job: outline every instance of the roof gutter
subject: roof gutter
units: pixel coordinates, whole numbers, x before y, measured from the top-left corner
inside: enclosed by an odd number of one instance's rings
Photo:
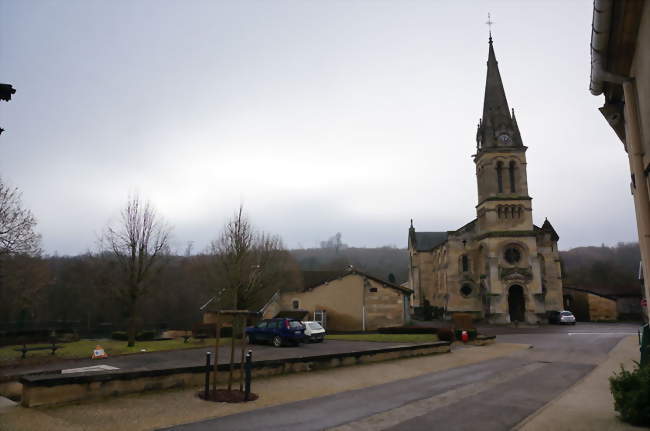
[[[590,92],[594,95],[599,95],[603,93],[605,82],[611,82],[617,84],[622,84],[632,78],[615,74],[606,70],[606,55],[610,36],[613,0],[594,0],[591,41],[590,45],[591,49],[591,63]]]

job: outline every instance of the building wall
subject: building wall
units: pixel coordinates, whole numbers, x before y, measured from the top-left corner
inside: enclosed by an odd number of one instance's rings
[[[618,320],[617,300],[607,298],[587,292],[571,289],[567,289],[565,293],[565,297],[570,298],[568,304],[565,308],[573,313],[578,321]]]
[[[288,292],[280,295],[279,306],[280,310],[288,310],[293,309],[293,301],[299,301],[298,308],[308,311],[312,315],[315,310],[325,310],[327,314],[327,329],[339,331],[357,331],[366,330],[372,330],[384,326],[398,326],[404,324],[404,301],[402,292],[357,274],[352,274],[316,287],[304,292]]]
[[[404,324],[404,294],[396,289],[385,287],[380,283],[373,280],[367,280],[366,291],[366,330],[374,330],[381,327],[396,326],[400,326]]]
[[[505,236],[486,237],[478,240],[475,231],[470,230],[450,234],[448,241],[431,252],[412,252],[412,261],[419,273],[419,291],[433,306],[446,308],[448,318],[455,312],[470,313],[476,318],[483,318],[495,323],[510,323],[508,296],[512,285],[520,285],[524,293],[525,320],[530,323],[545,322],[547,311],[563,309],[560,259],[556,243],[549,234],[511,237]],[[505,250],[515,246],[521,253],[521,260],[513,265],[504,258]],[[463,268],[463,256],[467,256],[467,268]]]
[[[589,308],[590,321],[609,320],[617,320],[617,306],[615,300],[592,294],[587,294],[587,297]]]
[[[643,317],[644,311],[641,306],[641,296],[640,294],[637,296],[623,296],[617,298],[617,308],[618,318],[621,320],[625,320],[642,321]]]

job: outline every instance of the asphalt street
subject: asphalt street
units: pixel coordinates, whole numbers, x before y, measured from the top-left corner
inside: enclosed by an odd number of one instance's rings
[[[609,351],[625,336],[636,333],[637,324],[580,324],[566,327],[551,326],[522,328],[487,328],[483,331],[496,334],[500,342],[532,344],[532,348],[510,356],[353,391],[276,406],[170,428],[174,430],[192,431],[221,429],[228,430],[319,430],[325,429],[350,430],[429,430],[434,429],[457,430],[508,430],[558,396],[592,370],[596,365],[605,360]]]
[[[214,359],[214,347],[207,344],[190,349],[171,351],[145,353],[117,356],[99,360],[85,359],[64,360],[51,363],[28,366],[19,366],[0,370],[0,375],[15,375],[51,372],[57,372],[61,370],[101,365],[105,365],[124,370],[142,370],[161,369],[191,366],[202,366],[205,362],[205,353],[209,351]],[[258,344],[246,347],[253,351],[253,360],[270,360],[348,352],[353,351],[370,350],[405,345],[405,343],[355,342],[335,340],[327,340],[322,343],[304,343],[297,347],[287,346],[278,348],[265,344]],[[219,363],[228,363],[230,355],[230,345],[219,347]],[[240,349],[238,345],[234,356],[238,362]]]

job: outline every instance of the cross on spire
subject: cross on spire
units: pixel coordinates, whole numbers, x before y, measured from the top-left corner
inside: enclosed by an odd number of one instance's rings
[[[489,29],[489,42],[492,43],[491,29],[491,25],[495,23],[491,20],[490,12],[489,14],[488,12],[488,21],[485,23],[488,25]]]

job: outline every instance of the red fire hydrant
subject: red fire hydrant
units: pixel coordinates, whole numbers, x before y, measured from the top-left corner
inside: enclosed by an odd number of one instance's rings
[[[463,330],[461,333],[461,340],[465,343],[469,340],[469,336],[467,331]]]

